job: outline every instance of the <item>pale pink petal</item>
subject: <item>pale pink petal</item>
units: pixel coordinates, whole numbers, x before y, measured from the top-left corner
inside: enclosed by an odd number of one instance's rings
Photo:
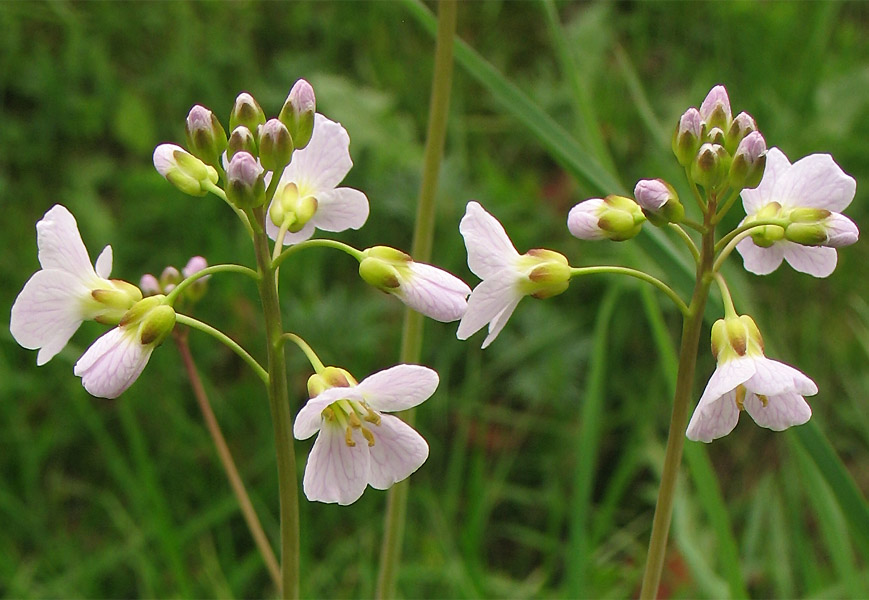
[[[320,430],[323,420],[322,413],[325,408],[334,402],[347,396],[337,390],[346,390],[350,388],[329,388],[314,398],[310,399],[300,410],[295,419],[293,429],[294,437],[299,440],[307,439]]]
[[[746,270],[757,275],[766,275],[776,270],[780,265],[784,257],[785,251],[785,245],[781,242],[776,243],[767,248],[763,248],[756,245],[750,237],[746,237],[738,243],[736,247],[743,259],[744,267]]]
[[[467,249],[469,269],[481,279],[486,279],[506,268],[511,268],[519,255],[506,233],[503,227],[497,219],[483,209],[481,205],[472,201],[467,204],[466,213],[462,219],[459,228]]]
[[[98,276],[104,279],[108,279],[111,273],[113,261],[113,253],[111,245],[107,245],[99,255],[95,264],[96,269],[95,271]]]
[[[358,431],[354,431],[355,446],[348,446],[345,439],[345,431],[338,425],[330,424],[321,430],[308,457],[303,480],[303,489],[308,500],[347,505],[356,501],[362,494],[367,486],[370,458],[367,442]]]
[[[333,190],[321,192],[315,196],[318,202],[317,210],[311,221],[321,230],[333,232],[340,232],[349,229],[360,229],[365,223],[369,214],[369,203],[365,194],[358,190],[350,188],[338,188]]]
[[[402,481],[418,469],[427,459],[429,452],[428,444],[419,433],[399,419],[390,415],[382,415],[380,425],[368,425],[374,435],[375,443],[369,448],[370,458],[370,468],[368,478],[368,484],[377,489],[387,489],[397,482]]]
[[[809,420],[812,414],[811,408],[802,396],[793,392],[768,397],[766,406],[753,394],[746,398],[744,405],[746,410],[758,425],[777,431],[781,431],[792,426],[804,424]]]
[[[178,165],[174,155],[176,151],[180,151],[185,154],[189,154],[183,148],[177,145],[164,143],[157,146],[154,151],[153,156],[153,164],[160,175],[166,177],[170,169]]]
[[[604,204],[604,200],[596,198],[583,201],[573,207],[569,212],[567,223],[568,228],[571,234],[580,239],[589,240],[602,240],[606,238],[603,231],[599,225],[599,219],[600,211]]]
[[[495,316],[491,321],[488,328],[488,333],[481,346],[483,350],[490,345],[496,338],[504,327],[520,301],[522,297],[516,297]]]
[[[289,164],[282,175],[281,183],[296,182],[299,188],[319,198],[320,193],[333,189],[343,180],[353,164],[349,152],[349,136],[344,128],[338,123],[332,121],[318,113],[315,117],[312,137],[309,143],[304,149],[295,151]]]
[[[827,229],[828,240],[824,245],[828,247],[836,248],[854,244],[858,239],[859,235],[859,231],[855,223],[846,216],[839,213],[833,213],[823,222]]]
[[[414,310],[441,322],[451,322],[461,318],[467,306],[467,297],[471,292],[470,288],[461,280],[447,272],[427,264],[412,262],[409,266],[411,273],[410,277],[402,279],[399,287],[395,294]]]
[[[781,150],[777,148],[772,148],[767,151],[765,170],[760,184],[755,189],[744,189],[741,194],[745,211],[748,216],[754,214],[767,204],[773,201],[782,201],[775,196],[776,184],[790,168],[790,162]]]
[[[377,411],[392,412],[404,410],[418,405],[430,397],[438,387],[439,379],[436,371],[420,365],[400,364],[368,376],[354,388],[369,405]]]
[[[139,342],[136,335],[119,327],[116,327],[97,339],[77,362],[74,368],[75,375],[82,377],[82,382],[86,390],[94,396],[106,398],[116,398],[133,384],[146,366],[154,347],[153,345],[144,345]]]
[[[707,95],[701,105],[699,110],[702,120],[707,121],[717,106],[721,105],[724,110],[728,123],[731,119],[732,115],[730,101],[725,87],[719,84],[713,87]]]
[[[83,298],[90,296],[90,290],[84,286],[75,275],[62,271],[53,269],[37,271],[28,281],[16,299],[11,309],[10,330],[14,338],[22,347],[30,349],[40,349],[37,358],[37,365],[45,364],[64,347],[86,317],[82,309]]]
[[[729,433],[735,428],[740,414],[735,401],[735,390],[731,390],[723,395],[703,403],[698,403],[687,429],[686,435],[690,440],[708,443]]]
[[[54,205],[37,224],[37,233],[38,255],[39,261],[44,269],[56,269],[70,273],[82,280],[87,281],[96,278],[96,274],[91,264],[87,251],[79,233],[76,221],[72,214],[62,205]]]
[[[812,275],[819,278],[824,278],[830,275],[835,269],[837,262],[837,253],[835,248],[804,246],[787,241],[782,241],[775,244],[784,246],[784,258],[795,270]]]
[[[856,181],[842,170],[829,154],[813,154],[798,160],[783,176],[776,187],[776,192],[781,198],[782,205],[792,207],[809,207],[825,209],[835,212],[841,212],[850,204],[854,197],[856,189]]]
[[[744,357],[718,364],[705,389],[698,403],[698,409],[704,407],[730,392],[753,376],[756,371],[756,359]]]
[[[516,304],[523,297],[517,287],[517,274],[510,272],[504,271],[495,276],[481,282],[472,292],[468,302],[468,306],[457,330],[458,339],[467,339],[504,311],[508,306]]]
[[[780,394],[787,392],[796,392],[802,395],[811,395],[816,394],[818,390],[816,384],[800,371],[783,363],[764,357],[755,358],[756,373],[745,383],[746,388],[753,393],[768,396]]]

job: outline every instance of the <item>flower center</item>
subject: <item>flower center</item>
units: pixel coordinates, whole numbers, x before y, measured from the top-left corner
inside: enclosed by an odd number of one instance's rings
[[[309,193],[305,186],[300,186],[295,182],[290,182],[278,189],[269,211],[269,217],[276,227],[285,227],[289,231],[294,233],[300,231],[316,213],[318,206],[318,200]]]
[[[737,407],[740,412],[745,410],[744,404],[745,398],[747,392],[746,388],[742,385],[738,385],[736,389],[736,393],[735,402]],[[761,403],[764,408],[768,405],[768,400],[767,396],[759,394],[755,394]]]
[[[343,399],[330,404],[322,412],[322,416],[327,422],[334,423],[345,430],[345,441],[348,446],[353,447],[357,444],[353,438],[353,431],[358,429],[370,447],[375,445],[375,438],[371,430],[362,423],[364,422],[379,426],[381,421],[381,416],[363,401]]]

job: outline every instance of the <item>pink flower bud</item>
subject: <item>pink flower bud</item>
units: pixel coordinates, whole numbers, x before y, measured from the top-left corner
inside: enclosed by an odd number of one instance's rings
[[[706,124],[708,129],[718,127],[725,131],[729,129],[731,123],[732,113],[729,98],[726,90],[723,85],[715,85],[710,91],[701,105],[699,112],[702,119]]]

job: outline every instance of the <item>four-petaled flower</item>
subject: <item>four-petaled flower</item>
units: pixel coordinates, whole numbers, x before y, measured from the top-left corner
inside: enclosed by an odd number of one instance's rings
[[[538,298],[547,298],[561,293],[567,289],[571,273],[567,259],[559,253],[544,249],[533,249],[522,255],[516,250],[501,224],[476,202],[469,202],[465,214],[460,223],[460,231],[466,244],[469,269],[483,280],[472,292],[464,315],[457,330],[457,337],[463,341],[488,324],[488,334],[481,347],[486,348],[498,335],[522,298],[528,294]]]
[[[284,171],[266,217],[266,229],[270,238],[276,239],[283,224],[287,229],[282,241],[284,245],[297,244],[311,237],[315,228],[332,232],[339,232],[348,229],[358,229],[366,222],[369,212],[368,199],[362,191],[345,187],[336,187],[344,178],[352,166],[349,150],[349,136],[342,126],[318,113],[315,117],[312,138],[306,147],[293,153],[291,162]]]
[[[796,270],[818,277],[826,277],[832,273],[837,263],[837,253],[835,248],[856,242],[859,233],[855,224],[841,213],[855,197],[856,181],[843,172],[828,154],[814,154],[803,158],[792,164],[778,148],[772,148],[766,154],[766,168],[758,188],[742,190],[743,203],[747,216],[743,223],[747,224],[764,219],[781,219],[782,225],[773,224],[758,228],[736,245],[747,270],[758,275],[770,274],[785,260]]]
[[[294,425],[294,436],[301,441],[319,433],[307,461],[302,487],[308,500],[345,505],[355,502],[369,485],[377,489],[386,489],[416,471],[428,457],[428,445],[419,433],[396,417],[380,413],[400,411],[419,405],[433,394],[439,382],[437,372],[422,366],[401,364],[371,375],[358,383],[343,369],[328,367],[320,374],[312,376],[308,387],[313,396],[297,415]]]
[[[54,205],[37,224],[38,257],[42,268],[30,278],[18,296],[11,310],[10,330],[16,341],[25,348],[38,350],[37,365],[45,364],[64,347],[83,321],[95,319],[107,323],[117,323],[123,315],[134,303],[142,298],[141,292],[134,285],[118,280],[109,280],[112,264],[112,246],[106,246],[93,267],[78,230],[76,220],[63,205]]]
[[[797,369],[764,357],[762,337],[751,317],[744,315],[719,320],[714,324],[712,332],[712,347],[717,359],[717,366],[702,395],[688,426],[686,435],[690,440],[708,442],[726,435],[735,428],[741,411],[746,410],[758,425],[777,431],[805,423],[810,419],[812,412],[804,396],[817,394],[818,389],[813,381]]]

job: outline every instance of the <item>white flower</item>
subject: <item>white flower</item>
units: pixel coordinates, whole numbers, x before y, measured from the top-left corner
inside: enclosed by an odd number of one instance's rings
[[[470,288],[462,281],[448,272],[428,264],[416,262],[407,254],[391,247],[375,246],[364,251],[359,270],[360,275],[365,281],[383,291],[397,297],[412,309],[438,321],[449,322],[460,319],[466,310],[468,296],[471,292]]]
[[[426,441],[412,428],[396,417],[380,413],[405,410],[420,404],[433,394],[438,384],[437,372],[422,366],[401,364],[371,375],[357,385],[345,371],[331,367],[326,368],[340,381],[331,378],[331,386],[315,395],[300,411],[294,423],[295,439],[305,440],[320,431],[306,463],[303,488],[308,500],[345,505],[355,502],[369,485],[377,489],[386,489],[416,471],[427,459],[429,451]],[[329,373],[324,373],[326,379],[330,379]]]
[[[483,280],[472,292],[464,315],[457,330],[457,337],[463,341],[488,324],[488,334],[482,345],[484,349],[497,337],[521,299],[527,295],[543,298],[554,296],[567,289],[570,277],[570,268],[564,256],[551,250],[533,249],[522,255],[517,252],[501,224],[476,202],[469,202],[465,214],[460,224],[460,231],[464,239],[468,255],[468,264],[471,271]]]
[[[64,347],[83,321],[97,319],[106,322],[117,322],[130,306],[142,297],[140,291],[129,283],[108,279],[112,265],[112,249],[106,245],[93,267],[81,238],[73,215],[62,205],[54,205],[37,224],[38,257],[42,268],[29,279],[15,301],[11,313],[10,330],[16,341],[27,349],[39,349],[37,365],[45,364]]]
[[[363,192],[351,188],[336,187],[344,178],[352,166],[349,150],[349,135],[341,125],[328,119],[320,114],[315,114],[312,138],[305,148],[294,152],[290,163],[284,171],[269,209],[266,225],[268,236],[276,240],[281,224],[287,219],[290,224],[283,241],[284,245],[296,244],[310,238],[316,228],[326,231],[339,232],[348,229],[358,229],[366,222],[369,212],[368,200]]]
[[[857,227],[852,221],[839,213],[851,203],[856,191],[856,182],[835,163],[829,154],[816,154],[804,157],[792,165],[779,149],[773,148],[767,152],[765,172],[758,188],[742,190],[743,204],[747,215],[745,223],[764,218],[789,218],[794,212],[804,209],[815,209],[827,217],[817,222],[821,235],[813,245],[804,245],[788,240],[782,227],[768,226],[741,240],[737,246],[747,270],[758,275],[770,274],[785,260],[796,270],[818,277],[827,277],[835,268],[838,259],[835,247],[855,242],[858,235]]]
[[[744,316],[717,321],[713,327],[713,350],[717,355],[718,364],[705,389],[688,426],[686,435],[690,440],[708,442],[726,435],[735,428],[741,411],[746,410],[758,425],[777,431],[805,423],[810,419],[812,412],[804,396],[817,394],[818,388],[812,380],[796,369],[764,356],[759,332],[750,317]]]

